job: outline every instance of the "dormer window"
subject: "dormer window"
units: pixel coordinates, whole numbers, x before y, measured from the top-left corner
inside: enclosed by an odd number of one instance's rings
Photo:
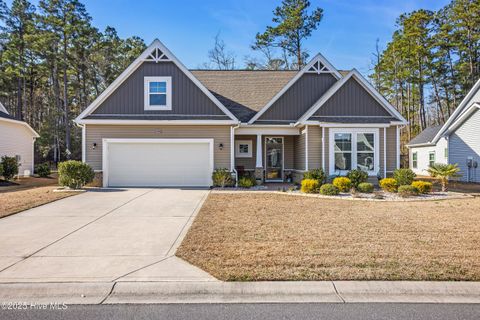
[[[172,110],[172,96],[171,77],[144,77],[144,88],[145,92],[144,103],[144,110]]]

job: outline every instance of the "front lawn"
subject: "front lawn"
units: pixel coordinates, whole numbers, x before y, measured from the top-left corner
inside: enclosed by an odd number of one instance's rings
[[[0,218],[22,211],[48,203],[77,194],[79,192],[52,192],[57,187],[47,186],[39,187],[27,189],[21,189],[14,191],[4,192],[0,192]]]
[[[417,202],[381,202],[326,199],[267,193],[247,193],[231,194],[211,193],[177,252],[178,256],[223,280],[475,280],[480,281],[480,198]]]

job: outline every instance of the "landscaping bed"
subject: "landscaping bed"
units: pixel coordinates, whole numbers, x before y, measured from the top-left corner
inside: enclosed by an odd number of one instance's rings
[[[406,202],[399,206],[396,202],[352,201],[305,196],[294,197],[280,193],[225,193],[215,192],[210,194],[177,252],[178,256],[203,269],[222,280],[445,280],[480,281],[480,197],[457,200]]]

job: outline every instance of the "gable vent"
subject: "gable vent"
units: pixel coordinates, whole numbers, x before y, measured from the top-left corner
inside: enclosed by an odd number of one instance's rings
[[[150,54],[143,60],[148,61],[152,61],[156,63],[163,61],[170,61],[170,59],[158,48],[154,48]]]
[[[315,73],[319,74],[324,73],[333,73],[333,71],[331,70],[320,61],[316,61],[307,72],[310,73]]]

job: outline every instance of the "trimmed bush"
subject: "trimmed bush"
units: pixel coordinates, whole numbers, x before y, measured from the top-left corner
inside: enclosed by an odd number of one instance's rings
[[[301,191],[304,193],[317,193],[319,189],[320,185],[319,181],[315,179],[303,179],[301,182]]]
[[[360,183],[357,188],[358,191],[362,193],[372,193],[374,190],[374,185],[372,183],[364,182],[365,183]]]
[[[1,162],[0,163],[0,177],[4,176],[3,175],[3,166]]]
[[[382,190],[386,191],[387,192],[397,192],[398,186],[398,182],[393,178],[385,178],[381,180],[380,180],[379,184]]]
[[[318,180],[320,184],[320,185],[324,183],[326,181],[327,177],[323,169],[312,169],[304,173],[303,178],[304,179],[311,179]]]
[[[78,189],[93,181],[95,175],[93,169],[87,164],[80,161],[72,160],[59,163],[58,167],[59,183],[62,186],[68,187],[74,189]]]
[[[241,177],[238,182],[238,186],[244,188],[250,188],[257,184],[255,178],[251,177],[249,177],[243,176],[245,177]]]
[[[368,176],[367,172],[357,169],[355,169],[348,172],[347,177],[351,180],[352,186],[354,189],[358,189],[357,188],[360,183],[367,182],[368,178]]]
[[[229,170],[225,168],[221,168],[219,169],[215,169],[212,175],[213,185],[216,187],[221,187],[232,186],[234,183],[234,178],[233,180]]]
[[[4,178],[4,179],[8,181],[13,179],[18,173],[19,167],[17,159],[14,157],[3,156],[1,159],[1,164],[3,168],[3,172],[2,174]]]
[[[412,170],[408,168],[403,168],[405,169],[396,169],[393,173],[393,178],[397,181],[398,185],[411,185],[416,175]]]
[[[45,163],[39,164],[35,166],[35,173],[40,177],[46,178],[47,177],[51,174],[51,172],[49,164],[46,161]]]
[[[402,197],[409,197],[418,195],[419,193],[418,189],[411,185],[400,185],[402,186],[398,187],[398,194]]]
[[[338,195],[340,191],[339,190],[337,187],[332,184],[327,184],[329,183],[322,185],[320,188],[320,194],[325,195]]]
[[[351,189],[352,185],[352,183],[350,179],[346,177],[338,177],[334,179],[332,184],[336,187],[337,187],[340,192],[347,192]]]
[[[423,194],[427,194],[431,192],[433,187],[432,183],[424,181],[413,181],[411,185],[417,189],[419,193]]]

